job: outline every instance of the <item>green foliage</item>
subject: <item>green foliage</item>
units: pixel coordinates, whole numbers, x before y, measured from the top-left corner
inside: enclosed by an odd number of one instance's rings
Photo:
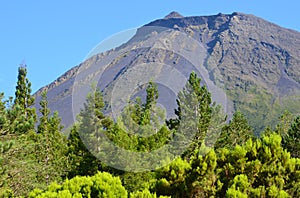
[[[4,97],[4,93],[0,93],[0,135],[4,135],[9,133],[9,124],[7,112],[6,105],[6,101],[3,101]]]
[[[253,139],[253,131],[244,115],[240,112],[236,112],[229,124],[225,125],[226,116],[222,112],[222,108],[212,102],[210,94],[195,73],[192,73],[183,91],[178,94],[178,109],[175,110],[177,117],[164,123],[165,117],[164,112],[155,106],[158,96],[157,86],[150,81],[146,90],[147,94],[145,104],[138,98],[126,106],[116,123],[103,114],[104,104],[100,90],[96,90],[89,95],[85,104],[78,117],[78,121],[72,128],[68,142],[61,133],[60,119],[57,113],[51,115],[45,92],[40,103],[41,118],[36,131],[32,124],[35,123],[35,110],[31,108],[33,101],[30,95],[30,84],[26,76],[26,68],[19,68],[19,72],[16,98],[11,106],[3,99],[5,94],[0,94],[0,197],[26,196],[33,197],[129,197],[143,197],[148,198],[161,196],[178,197],[300,197],[300,168],[299,149],[300,117],[295,118],[287,112],[280,117],[280,122],[273,133],[272,128],[266,128],[261,138]],[[95,157],[106,145],[98,140],[104,136],[108,137],[120,147],[136,152],[149,152],[159,148],[175,138],[192,143],[185,155],[176,159],[171,163],[155,171],[133,173],[120,171],[108,167]],[[130,155],[124,157],[112,150],[105,154],[109,158],[123,160],[125,168],[137,165]],[[221,130],[220,137],[215,145],[216,151],[212,148]],[[143,165],[151,164],[151,161],[145,161]],[[110,173],[121,177],[113,177]],[[101,170],[110,172],[97,172]],[[187,146],[185,141],[182,146]],[[67,175],[68,179],[64,180]]]
[[[191,169],[191,165],[186,161],[181,158],[178,158],[175,160],[170,164],[162,168],[157,170],[157,178],[158,178],[154,186],[154,190],[157,194],[162,195],[172,195],[172,197],[185,197],[187,194],[187,186],[185,182],[186,178],[188,175],[188,173]]]
[[[7,179],[6,181],[7,175],[7,170],[8,168],[5,162],[3,157],[9,150],[12,147],[13,143],[12,141],[8,142],[2,142],[1,140],[0,145],[0,197],[6,197],[7,193],[11,192],[10,191],[10,190],[7,186]]]
[[[130,194],[130,198],[157,198],[156,194],[152,194],[149,190],[146,189],[142,191],[138,191],[131,193]]]
[[[266,88],[262,86],[254,85],[250,85],[246,91],[242,89],[233,89],[227,92],[229,97],[233,100],[235,109],[241,111],[249,121],[250,126],[252,126],[254,130],[255,136],[260,136],[260,134],[264,129],[266,127],[270,127],[273,131],[276,127],[276,123],[279,121],[278,119],[283,113],[287,111],[294,115],[298,115],[300,106],[300,96],[287,96],[281,97],[274,95],[274,93]]]
[[[248,181],[248,179],[246,175],[240,174],[242,175],[237,175],[233,180],[232,184],[231,185],[226,192],[226,197],[238,197],[245,198],[249,197],[246,195],[248,194],[247,192],[249,189],[250,185]]]
[[[10,131],[16,134],[23,134],[28,133],[31,129],[31,131],[35,129],[34,128],[36,121],[36,114],[35,110],[32,106],[34,103],[34,98],[31,94],[31,84],[27,78],[27,71],[26,67],[19,67],[18,74],[17,84],[15,93],[15,97],[13,107],[8,111],[11,124]]]
[[[146,189],[142,191],[137,191],[132,193],[131,192],[129,197],[132,198],[170,198],[172,197],[166,196],[161,196],[157,197],[155,193],[154,194],[149,191],[149,190]]]
[[[205,141],[205,146],[208,147],[213,148],[216,143],[218,140],[222,132],[222,130],[226,125],[227,115],[225,115],[224,111],[221,105],[217,105],[216,103],[213,103],[211,107],[212,110],[211,121],[210,125],[206,134]]]
[[[82,141],[79,135],[78,130],[78,126],[74,125],[71,130],[68,141],[68,155],[70,162],[70,170],[68,173],[68,178],[72,178],[76,176],[76,175],[81,176],[90,176],[95,174],[98,170],[98,165],[100,164],[93,154],[91,154]]]
[[[18,70],[17,84],[15,94],[15,98],[14,103],[15,105],[19,104],[23,110],[29,107],[34,104],[34,99],[31,95],[31,84],[27,78],[27,71],[26,67],[22,67],[21,65]]]
[[[283,138],[283,142],[282,143],[283,147],[287,149],[291,154],[292,156],[296,158],[300,158],[300,116],[298,116],[292,123],[290,128],[287,133]]]
[[[207,90],[206,86],[201,86],[201,80],[194,71],[192,72],[185,86],[182,91],[178,93],[178,98],[177,100],[178,108],[174,111],[178,118],[167,121],[168,126],[172,129],[176,129],[175,136],[186,139],[184,144],[190,144],[189,148],[184,155],[187,157],[192,154],[194,150],[200,149],[200,148],[203,143],[211,123],[212,117],[212,101],[210,92]]]
[[[202,156],[203,155],[198,155],[191,159],[192,170],[188,177],[188,193],[190,196],[199,197],[216,197],[216,193],[221,189],[222,185],[219,181],[218,178],[216,171],[217,165],[217,156],[213,149],[211,149],[206,155]]]
[[[254,197],[299,197],[300,177],[300,159],[296,158],[291,158],[289,153],[281,147],[281,137],[273,133],[262,137],[261,139],[254,140],[250,138],[241,146],[238,145],[232,149],[222,148],[216,153],[212,149],[204,156],[198,155],[191,158],[189,162],[185,160],[179,159],[175,161],[171,164],[157,171],[157,178],[153,190],[160,195],[166,195],[174,197]]]
[[[250,191],[246,193],[250,195],[253,193],[257,194],[258,190],[262,196],[262,193],[267,196],[273,185],[282,193],[294,192],[294,188],[290,184],[292,177],[294,182],[298,183],[300,178],[298,174],[295,179],[294,174],[299,171],[299,160],[290,157],[290,154],[283,149],[280,144],[281,140],[281,136],[274,134],[263,136],[261,140],[256,140],[254,143],[250,138],[244,146],[237,146],[231,151],[225,148],[221,149],[218,161],[218,169],[220,180],[223,184],[223,189],[219,192],[219,196],[224,194],[230,185],[231,192],[238,189],[232,183],[237,175],[246,175],[248,179],[248,183]],[[245,194],[245,191],[239,187],[241,193]],[[245,177],[243,176],[243,181],[246,181]]]
[[[61,131],[60,119],[57,113],[54,113],[53,116],[49,116],[50,112],[47,105],[46,93],[44,93],[41,102],[41,115],[40,122],[36,131],[35,127],[36,121],[36,116],[35,109],[31,107],[34,103],[34,99],[31,95],[31,84],[27,78],[27,71],[25,67],[20,67],[19,69],[15,100],[10,99],[11,105],[1,101],[3,97],[1,93],[0,112],[1,145],[10,144],[10,149],[1,155],[2,162],[1,167],[5,169],[5,173],[3,178],[1,178],[0,183],[6,182],[7,186],[6,196],[10,196],[13,194],[17,196],[25,195],[34,188],[45,188],[49,182],[55,181],[60,182],[65,173],[67,166],[66,145],[66,139],[62,136]],[[12,146],[9,142],[13,142]]]
[[[152,182],[155,178],[155,172],[153,171],[149,171],[147,172],[126,172],[120,175],[120,176],[122,183],[128,192],[130,192],[141,191],[145,189],[149,189],[152,184]]]
[[[281,136],[281,137],[285,138],[285,137],[287,134],[290,128],[293,121],[294,116],[288,111],[286,111],[280,116],[279,121],[279,122],[276,127],[275,132]]]
[[[113,198],[118,197],[122,198],[127,198],[127,192],[124,187],[123,187],[119,178],[115,177],[108,173],[103,172],[103,173],[100,172],[95,175],[90,177],[88,176],[77,176],[69,180],[67,179],[64,183],[60,185],[56,183],[53,183],[45,190],[34,189],[29,195],[29,197],[36,198],[46,198],[55,197],[59,198],[72,197],[87,197],[91,198],[94,197]]]
[[[97,145],[102,145],[98,142],[98,138],[106,134],[107,129],[110,131],[113,127],[113,121],[108,117],[104,116],[103,112],[104,104],[101,92],[97,89],[93,89],[95,90],[89,94],[87,98],[83,108],[78,116],[77,123],[75,123],[71,130],[68,141],[68,156],[70,163],[70,170],[68,174],[69,179],[77,175],[82,176],[91,176],[97,173],[97,171],[109,170],[113,170],[108,167],[94,156],[99,152]]]
[[[165,114],[160,108],[156,107],[156,103],[158,95],[157,85],[152,82],[150,82],[147,87],[146,91],[147,93],[146,102],[142,103],[141,99],[137,98],[133,104],[129,103],[122,112],[122,113],[118,119],[116,124],[113,129],[107,134],[109,138],[119,146],[127,150],[149,152],[159,148],[166,144],[170,140],[171,136],[171,131],[167,127],[164,122],[165,118]]]
[[[42,92],[42,98],[40,102],[40,111],[41,113],[40,122],[38,126],[36,139],[36,158],[38,162],[38,166],[36,171],[38,174],[38,181],[46,186],[55,181],[60,182],[62,175],[63,177],[66,173],[68,165],[67,154],[67,141],[61,132],[62,127],[60,123],[60,119],[57,112],[50,116],[50,110],[48,107],[46,92]]]
[[[36,151],[35,147],[36,143],[34,140],[37,134],[34,133],[28,133],[30,134],[12,135],[6,135],[2,141],[5,142],[13,141],[14,143],[10,149],[3,155],[3,162],[5,167],[7,167],[7,175],[4,180],[7,182],[7,186],[12,190],[13,194],[17,196],[26,195],[28,192],[36,187],[41,187],[41,185],[37,179],[37,169],[39,168],[36,157]]]
[[[253,138],[253,131],[249,124],[247,120],[241,112],[237,111],[238,112],[235,112],[232,119],[228,125],[224,126],[220,135],[215,145],[215,149],[226,147],[230,148],[234,148],[237,145],[243,145],[249,138]]]
[[[9,102],[3,101],[4,94],[0,94],[0,132],[2,149],[1,158],[1,169],[4,171],[0,183],[7,185],[0,191],[8,196],[14,195],[24,195],[35,186],[39,185],[36,179],[36,175],[35,171],[36,165],[35,150],[34,148],[35,144],[34,140],[35,136],[34,126],[36,122],[36,116],[35,109],[31,107],[34,103],[34,98],[30,95],[31,91],[31,85],[29,81],[26,77],[27,71],[25,67],[20,67],[18,73],[18,77],[16,89],[16,96],[14,101],[10,97]],[[5,149],[9,147],[9,150]],[[7,189],[4,192],[3,189]]]

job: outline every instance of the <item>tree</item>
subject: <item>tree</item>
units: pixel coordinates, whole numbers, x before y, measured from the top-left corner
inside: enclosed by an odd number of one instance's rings
[[[283,138],[282,146],[288,150],[291,154],[292,156],[296,158],[300,158],[300,116],[298,116],[292,123],[287,133]]]
[[[221,105],[218,105],[214,102],[211,106],[212,112],[211,119],[211,123],[206,134],[205,142],[205,146],[211,148],[213,148],[216,143],[218,139],[221,134],[222,130],[226,125],[227,115],[225,115],[224,111]]]
[[[5,103],[7,102],[3,101],[4,97],[4,93],[0,93],[0,136],[5,135],[9,133],[9,123],[8,119],[7,110],[5,105],[7,104]]]
[[[34,129],[36,121],[36,116],[35,109],[31,107],[34,103],[34,99],[31,95],[31,84],[27,78],[27,70],[25,66],[20,66],[18,72],[18,76],[15,94],[15,99],[9,97],[9,103],[0,101],[0,113],[1,131],[1,140],[4,145],[10,142],[14,142],[10,149],[2,155],[3,165],[8,168],[6,169],[7,174],[5,178],[7,185],[12,191],[17,196],[26,194],[30,190],[37,186],[35,169],[37,164],[36,163],[34,154],[35,152],[34,139],[36,132]]]
[[[183,144],[190,144],[188,151],[184,154],[187,156],[194,152],[194,150],[198,150],[204,142],[205,137],[211,123],[212,115],[212,101],[210,92],[207,89],[205,85],[201,86],[201,80],[194,71],[192,72],[185,86],[182,91],[178,93],[178,97],[177,102],[178,107],[175,111],[177,118],[166,121],[170,129],[175,129],[177,130],[175,134],[180,139],[187,139],[187,142]],[[192,142],[189,141],[192,140]]]
[[[275,132],[279,134],[282,138],[286,138],[285,137],[287,134],[290,128],[293,121],[294,117],[289,111],[285,111],[280,117],[279,120],[279,124],[277,124]]]
[[[220,135],[215,145],[216,150],[217,149],[225,147],[232,148],[236,146],[237,145],[243,145],[248,139],[253,137],[253,131],[249,124],[247,120],[241,112],[237,111],[238,112],[235,112],[232,119],[228,125],[224,126]]]
[[[67,175],[69,177],[67,178],[72,178],[78,175],[79,176],[89,176],[93,175],[99,170],[101,170],[101,162],[92,154],[90,152],[82,141],[79,134],[78,129],[78,125],[74,125],[71,129],[71,130],[68,141],[68,155],[70,162],[70,169]]]
[[[163,195],[175,197],[188,197],[188,187],[186,181],[186,177],[187,179],[188,175],[192,168],[190,163],[185,160],[181,158],[176,158],[173,162],[166,166],[157,170],[156,173],[157,180],[155,181],[153,190],[159,195]]]
[[[11,191],[9,187],[7,187],[7,170],[8,168],[5,162],[3,161],[5,160],[3,157],[9,150],[12,147],[13,143],[12,141],[8,142],[4,141],[4,143],[1,139],[0,146],[0,197],[5,197],[10,194]]]
[[[123,198],[127,198],[127,192],[122,185],[120,180],[118,177],[114,177],[110,174],[105,172],[99,172],[93,176],[77,176],[69,180],[67,178],[62,185],[56,183],[52,183],[46,190],[35,189],[29,194],[29,198],[34,198],[55,197],[59,198],[74,197],[100,197],[113,198],[118,197]]]
[[[213,149],[209,149],[209,151],[205,154],[207,155],[197,155],[192,158],[190,162],[192,168],[190,173],[188,174],[187,179],[188,191],[189,197],[216,197],[217,192],[221,190],[223,184],[219,181],[217,169],[217,155]]]
[[[5,178],[7,185],[12,191],[15,196],[19,196],[26,195],[30,191],[35,188],[41,186],[37,179],[38,175],[37,174],[38,165],[35,153],[36,153],[35,141],[36,135],[34,131],[27,134],[13,135],[6,135],[4,142],[13,141],[13,145],[11,147],[3,156],[3,162],[5,167],[7,167],[7,175]]]
[[[50,116],[50,109],[48,108],[47,93],[43,91],[42,98],[40,102],[40,110],[41,114],[40,121],[37,131],[36,144],[36,157],[38,161],[39,167],[40,170],[37,170],[38,174],[39,182],[46,186],[55,181],[59,182],[65,174],[68,166],[67,161],[67,141],[61,132],[63,127],[60,123],[60,119],[57,112]]]
[[[148,171],[146,172],[124,172],[124,173],[120,175],[120,178],[124,187],[125,187],[128,192],[136,192],[141,191],[145,189],[149,189],[152,183],[150,182],[155,179],[155,172],[153,171]]]
[[[289,152],[281,147],[281,137],[277,134],[271,133],[263,136],[261,139],[249,139],[242,145],[238,145],[230,149],[226,147],[219,149],[217,153],[212,149],[205,155],[194,155],[188,160],[179,158],[167,166],[156,171],[156,181],[154,181],[153,190],[159,195],[165,195],[175,197],[300,197],[300,159],[291,157]]]
[[[72,127],[71,132],[69,136],[68,145],[69,149],[68,154],[70,159],[71,169],[69,173],[68,172],[68,177],[73,177],[77,175],[93,175],[99,170],[104,170],[101,168],[105,165],[99,161],[91,151],[97,152],[97,148],[94,148],[95,142],[97,142],[97,136],[101,135],[106,129],[111,129],[113,123],[111,119],[105,116],[103,113],[104,104],[101,92],[97,89],[95,89],[94,92],[89,93],[83,108],[78,116],[77,123]]]
[[[16,134],[23,134],[27,133],[31,130],[34,130],[35,124],[37,119],[35,110],[32,106],[34,105],[34,98],[31,94],[31,84],[27,78],[27,71],[26,66],[20,66],[18,70],[18,76],[14,102],[12,108],[9,112],[9,118],[12,124],[11,127],[10,131]]]
[[[230,150],[226,147],[219,150],[217,162],[217,171],[219,179],[222,184],[222,188],[217,192],[217,196],[223,196],[227,193],[231,194],[236,193],[243,195],[246,194],[251,197],[255,197],[259,196],[266,197],[275,197],[279,194],[284,197],[288,194],[293,197],[299,197],[300,178],[299,169],[300,161],[299,159],[291,158],[289,153],[281,147],[281,137],[277,134],[273,133],[268,135],[265,135],[260,139],[253,140],[249,139],[241,146],[237,146]],[[240,192],[233,192],[237,190]]]
[[[117,123],[112,131],[108,135],[112,141],[116,143],[120,146],[127,149],[134,151],[150,152],[152,150],[158,149],[169,141],[171,137],[171,131],[167,127],[164,121],[165,119],[165,112],[156,105],[158,97],[158,89],[156,84],[152,82],[149,82],[146,91],[147,94],[145,103],[142,103],[141,98],[136,98],[134,103],[129,103],[123,110],[117,121]]]

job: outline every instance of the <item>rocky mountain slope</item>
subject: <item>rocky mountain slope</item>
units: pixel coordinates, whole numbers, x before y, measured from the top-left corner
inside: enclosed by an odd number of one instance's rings
[[[59,111],[62,121],[66,128],[71,125],[83,102],[90,89],[90,85],[94,83],[103,90],[108,108],[108,113],[119,112],[128,100],[138,95],[143,96],[146,81],[152,80],[158,83],[160,94],[159,102],[166,110],[170,118],[176,105],[175,101],[177,92],[184,86],[186,79],[191,71],[196,71],[212,93],[214,101],[223,105],[225,111],[229,114],[238,109],[242,111],[248,117],[257,132],[266,126],[271,126],[281,113],[286,109],[296,114],[300,113],[300,33],[292,30],[283,28],[279,26],[252,15],[237,13],[206,16],[185,17],[173,11],[163,19],[156,20],[140,28],[130,40],[119,47],[93,56],[77,66],[71,69],[49,85],[40,89],[35,95],[38,104],[41,92],[47,89],[50,109]]]

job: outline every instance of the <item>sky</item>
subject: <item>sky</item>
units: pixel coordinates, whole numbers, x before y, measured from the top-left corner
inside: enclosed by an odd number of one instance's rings
[[[193,16],[214,15],[220,13],[229,14],[233,12],[240,12],[255,15],[284,27],[300,31],[300,0],[287,0],[283,1],[275,0],[176,0],[154,0],[148,1],[138,0],[103,0],[88,0],[84,1],[76,0],[53,0],[49,1],[23,0],[16,0],[12,1],[4,0],[0,0],[0,92],[4,92],[6,97],[14,95],[19,64],[25,62],[27,66],[28,77],[32,85],[33,93],[42,87],[50,83],[68,70],[82,62],[91,50],[102,41],[117,33],[141,26],[154,20],[162,18],[172,11],[176,11],[185,16]]]

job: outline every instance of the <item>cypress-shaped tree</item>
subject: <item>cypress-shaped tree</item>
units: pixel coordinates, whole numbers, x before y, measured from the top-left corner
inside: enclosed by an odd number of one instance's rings
[[[27,71],[26,64],[24,67],[23,65],[19,67],[18,72],[17,84],[15,93],[15,97],[13,105],[9,112],[9,118],[12,124],[10,129],[13,133],[18,134],[23,134],[27,133],[31,130],[34,130],[37,118],[35,109],[32,107],[34,104],[34,98],[31,94],[31,84],[27,77]]]
[[[27,71],[26,66],[19,66],[17,84],[15,94],[15,100],[11,97],[9,98],[9,102],[5,104],[6,108],[7,122],[8,123],[3,137],[4,141],[13,141],[14,143],[10,149],[3,156],[3,158],[7,168],[7,175],[6,180],[15,195],[23,195],[37,185],[35,169],[37,167],[35,155],[34,157],[35,147],[34,140],[36,133],[34,129],[36,121],[36,114],[35,109],[31,107],[34,103],[34,99],[31,95],[31,84],[27,78]]]

